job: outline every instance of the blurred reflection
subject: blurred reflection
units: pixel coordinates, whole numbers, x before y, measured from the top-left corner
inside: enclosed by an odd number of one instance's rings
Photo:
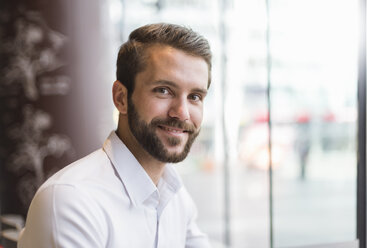
[[[271,29],[270,50],[272,57],[271,92],[272,152],[274,207],[274,238],[276,247],[322,243],[351,240],[355,239],[355,198],[356,162],[355,157],[356,127],[356,81],[357,1],[299,1],[269,0]],[[196,0],[192,1],[177,0],[173,1],[127,1],[123,2],[123,38],[134,28],[144,23],[165,21],[187,25],[208,37],[214,52],[213,81],[207,102],[202,132],[192,150],[190,157],[179,169],[199,208],[199,224],[215,242],[224,243],[224,198],[224,183],[230,184],[231,247],[270,247],[269,184],[268,173],[269,163],[267,91],[266,22],[266,10],[265,1],[239,0],[228,1],[229,8],[225,11],[220,8],[219,1]],[[221,47],[219,33],[219,17],[224,16],[228,47]],[[230,172],[229,183],[223,177],[224,149],[228,149]],[[221,96],[220,79],[224,69],[226,69],[225,103]],[[225,108],[226,130],[222,132],[220,110],[223,104]],[[226,55],[226,68],[220,68],[219,59],[223,48]],[[224,135],[228,140],[228,148],[223,145]]]
[[[357,33],[358,1],[332,1],[328,0],[316,1],[275,1],[270,1],[271,24],[272,80],[271,100],[274,143],[286,128],[291,139],[292,149],[288,150],[286,157],[274,171],[273,179],[274,247],[287,247],[351,241],[356,239],[356,163],[357,89]]]
[[[306,168],[308,160],[310,150],[311,146],[311,131],[310,114],[308,113],[302,113],[304,114],[299,115],[296,120],[296,135],[294,143],[295,143],[295,150],[299,159],[300,169],[300,177],[303,181],[306,177]]]

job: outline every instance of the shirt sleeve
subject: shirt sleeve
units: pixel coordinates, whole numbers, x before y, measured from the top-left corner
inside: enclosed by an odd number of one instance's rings
[[[202,232],[199,228],[196,222],[198,212],[195,204],[189,195],[188,198],[189,196],[190,210],[191,208],[190,214],[189,223],[188,221],[186,236],[186,241],[185,248],[211,248],[207,235]]]
[[[73,186],[69,185],[52,185],[38,192],[34,198],[29,209],[26,224],[21,234],[18,244],[18,248],[55,248],[78,247],[104,247],[106,242],[103,237],[105,236],[106,230],[103,230],[103,214],[99,212],[95,202],[90,199],[84,193]]]

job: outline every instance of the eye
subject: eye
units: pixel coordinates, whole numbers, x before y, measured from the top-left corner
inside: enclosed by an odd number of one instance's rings
[[[167,88],[163,87],[157,87],[156,89],[155,87],[153,91],[156,93],[163,95],[168,95],[170,92]]]
[[[189,97],[190,100],[197,102],[197,101],[201,101],[203,97],[199,94],[191,94]]]

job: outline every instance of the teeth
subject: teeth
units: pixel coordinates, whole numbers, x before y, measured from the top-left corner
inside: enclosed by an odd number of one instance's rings
[[[180,130],[171,129],[166,127],[164,127],[164,129],[170,132],[178,133],[182,133],[182,131]]]

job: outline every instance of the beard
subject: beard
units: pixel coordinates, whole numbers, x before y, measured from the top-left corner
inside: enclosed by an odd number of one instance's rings
[[[153,157],[159,161],[166,163],[177,163],[183,161],[187,156],[189,152],[194,141],[198,135],[201,130],[194,127],[194,126],[181,121],[174,118],[167,118],[163,119],[157,117],[152,119],[151,123],[148,123],[141,119],[139,114],[136,109],[130,97],[128,100],[128,121],[129,127],[132,133],[138,142],[143,148],[147,152]],[[184,129],[188,134],[188,138],[182,152],[178,153],[169,153],[160,138],[157,136],[156,131],[160,125],[162,125]],[[169,146],[176,146],[180,145],[183,141],[179,138],[175,137],[170,137],[166,139]]]

